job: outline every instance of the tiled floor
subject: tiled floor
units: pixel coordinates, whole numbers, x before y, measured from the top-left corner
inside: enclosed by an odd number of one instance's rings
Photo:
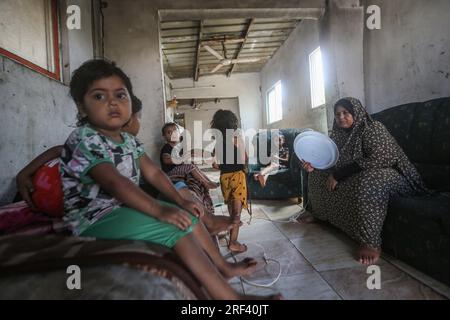
[[[254,200],[252,204],[253,214],[252,220],[245,210],[241,216],[244,223],[240,230],[239,240],[248,246],[248,252],[234,256],[229,253],[226,247],[226,237],[220,240],[220,251],[229,259],[241,260],[247,256],[255,257],[261,264],[259,270],[245,280],[261,285],[267,284],[276,279],[280,269],[278,263],[281,265],[281,275],[278,281],[270,287],[261,287],[249,284],[238,278],[230,280],[230,284],[237,290],[249,294],[267,294],[279,292],[287,299],[406,299],[432,299],[437,300],[450,298],[450,288],[432,279],[397,260],[384,255],[378,264],[381,276],[381,289],[368,289],[367,284],[370,275],[367,268],[356,262],[354,255],[357,245],[340,231],[327,225],[319,224],[302,224],[287,222],[288,218],[301,210],[301,206],[291,201],[258,201]],[[228,215],[227,207],[223,203],[220,188],[211,192],[213,201],[216,205],[216,215]],[[217,172],[206,172],[216,182],[219,178]],[[266,264],[263,259],[264,251],[267,258],[273,259]]]

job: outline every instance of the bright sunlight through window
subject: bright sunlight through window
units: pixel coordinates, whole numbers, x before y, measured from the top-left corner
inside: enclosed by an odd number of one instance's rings
[[[267,110],[268,120],[267,118],[268,124],[269,124],[282,120],[282,94],[281,81],[279,81],[268,91],[267,96]]]
[[[310,75],[311,89],[312,108],[316,108],[325,104],[325,94],[323,74],[322,53],[319,46],[317,49],[312,52],[309,56]]]

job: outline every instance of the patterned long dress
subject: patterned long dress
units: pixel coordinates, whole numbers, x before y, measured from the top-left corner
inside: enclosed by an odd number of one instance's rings
[[[353,128],[349,131],[339,128],[335,120],[330,138],[338,145],[340,156],[335,168],[327,171],[316,170],[310,174],[308,188],[309,199],[313,216],[321,220],[327,221],[343,231],[360,244],[374,248],[381,248],[382,241],[381,233],[387,211],[389,198],[394,195],[411,195],[426,191],[419,174],[395,140],[381,123],[373,120],[356,98],[345,98],[352,103],[355,112]],[[334,171],[351,163],[356,163],[363,170],[338,183],[334,191],[327,191],[326,182],[329,176]]]

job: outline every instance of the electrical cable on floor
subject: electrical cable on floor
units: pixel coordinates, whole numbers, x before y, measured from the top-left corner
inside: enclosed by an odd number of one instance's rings
[[[258,287],[265,287],[265,288],[273,286],[280,278],[282,273],[282,270],[281,263],[277,260],[266,256],[265,248],[263,246],[256,243],[251,243],[259,247],[263,250],[263,258],[266,265],[267,266],[269,261],[272,261],[278,264],[278,274],[275,279],[270,282],[266,284],[262,284],[251,281],[242,276],[240,278],[242,281],[250,285]]]
[[[271,221],[269,222],[286,223],[299,223],[298,220],[300,217],[307,213],[305,208],[306,208],[308,203],[306,203],[304,207],[301,208],[301,210],[289,218],[285,220],[272,220],[274,219],[255,217],[254,219],[251,215],[249,221],[245,222],[248,224],[246,225],[250,225],[252,220],[253,219]]]
[[[281,277],[282,271],[281,264],[278,260],[268,257],[266,254],[265,248],[261,245],[257,243],[252,242],[250,243],[254,245],[261,248],[263,251],[263,259],[267,267],[269,261],[272,261],[278,264],[278,274],[275,278],[275,279],[270,282],[266,284],[262,284],[258,283],[248,280],[243,276],[240,277],[241,280],[246,283],[253,286],[260,287],[265,287],[265,288],[273,286],[279,279]],[[227,242],[227,246],[229,246],[229,236],[225,237],[225,238]],[[237,263],[237,260],[234,254],[232,252],[232,256]]]
[[[257,243],[251,243],[259,247],[263,250],[263,257],[266,267],[270,261],[275,262],[279,266],[278,274],[275,279],[266,284],[262,284],[251,281],[247,279],[243,276],[240,277],[241,280],[246,283],[253,286],[267,288],[273,286],[280,278],[282,273],[282,269],[281,264],[278,260],[268,257],[266,254],[265,248],[261,245]],[[298,223],[297,219],[306,213],[306,209],[308,202],[301,208],[301,210],[287,220],[274,220],[262,218],[256,218],[254,219],[268,220],[266,221],[285,223]],[[252,208],[252,203],[250,195],[249,188],[247,188],[247,196],[248,208],[247,210],[250,216],[250,218],[247,224],[250,225],[253,217]],[[227,243],[227,247],[229,247],[229,236],[226,236],[225,239]],[[233,259],[237,262],[234,254],[232,253]],[[217,204],[213,207],[218,207],[219,205]],[[248,180],[247,183],[248,186]]]
[[[263,287],[265,288],[273,286],[279,279],[281,277],[282,271],[281,263],[277,260],[269,257],[266,255],[265,248],[261,245],[257,243],[251,243],[259,247],[263,250],[263,259],[267,266],[269,261],[275,262],[279,267],[278,274],[275,279],[270,282],[266,284],[262,284],[251,281],[242,276],[239,278],[244,282],[250,285],[258,287]],[[297,220],[306,213],[306,209],[308,202],[302,207],[300,211],[286,220],[275,220],[264,218],[253,218],[256,219],[265,220],[273,222],[284,223],[299,223]],[[250,220],[246,223],[250,226],[253,215],[250,215]],[[226,238],[227,242],[227,246],[229,244],[229,240],[230,239]]]

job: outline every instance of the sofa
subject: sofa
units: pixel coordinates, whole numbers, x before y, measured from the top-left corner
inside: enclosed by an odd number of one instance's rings
[[[260,151],[263,143],[267,143],[267,157],[270,157],[271,136],[270,131],[263,131],[256,135],[253,143],[256,153],[256,158],[249,165],[249,169],[247,175],[249,194],[249,199],[276,199],[297,198],[301,199],[302,195],[303,195],[301,182],[301,169],[300,162],[293,150],[293,143],[297,135],[306,130],[304,129],[280,129],[279,131],[284,135],[286,143],[290,151],[290,155],[289,168],[280,170],[275,174],[269,176],[265,188],[261,187],[259,182],[254,179],[254,174],[260,171],[266,164],[261,163]]]
[[[186,269],[177,256],[166,247],[141,241],[119,240],[98,240],[92,238],[65,236],[58,234],[34,235],[11,234],[0,238],[0,244],[2,251],[0,258],[0,299],[41,300],[67,299],[98,300],[124,299],[143,300],[174,300],[211,299],[190,271]],[[78,266],[80,290],[69,290],[68,283],[75,285],[75,269],[69,269],[70,266]]]
[[[420,173],[427,187],[433,191],[431,195],[408,197],[393,197],[390,201],[383,231],[383,251],[406,263],[432,277],[450,286],[450,98],[442,98],[425,102],[411,103],[391,108],[373,115],[374,119],[383,123],[398,142]]]
[[[23,200],[0,208],[0,289],[0,300],[7,299],[174,299],[209,299],[209,296],[195,277],[172,251],[166,247],[142,241],[120,240],[105,240],[72,236],[60,218],[51,217],[45,214],[32,211]],[[68,290],[64,285],[68,276],[66,270],[69,265],[78,265],[82,272],[82,290]]]

